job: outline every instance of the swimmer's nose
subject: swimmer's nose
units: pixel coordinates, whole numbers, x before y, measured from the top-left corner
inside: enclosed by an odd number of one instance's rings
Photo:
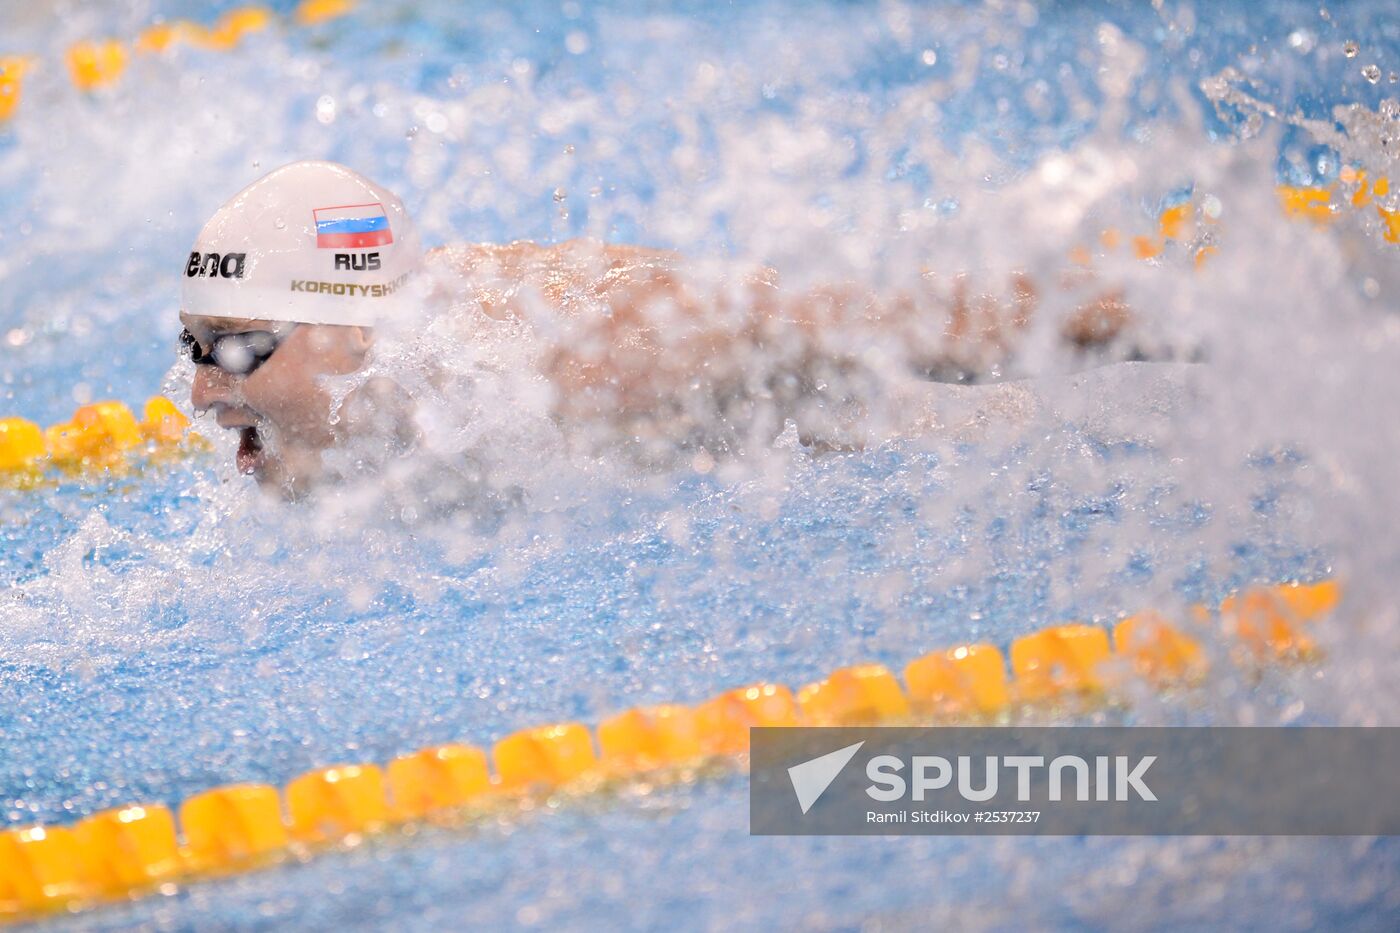
[[[241,402],[234,389],[234,377],[215,366],[197,366],[192,384],[191,401],[193,408],[197,411],[206,411],[217,405],[235,405]]]

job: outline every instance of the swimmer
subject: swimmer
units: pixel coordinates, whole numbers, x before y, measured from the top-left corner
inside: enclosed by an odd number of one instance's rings
[[[237,468],[263,485],[295,498],[324,476],[323,454],[357,431],[380,430],[397,443],[413,443],[412,402],[393,381],[376,375],[337,400],[331,384],[366,368],[379,328],[421,319],[424,303],[501,321],[565,321],[570,329],[539,359],[542,373],[553,387],[558,421],[621,420],[634,435],[664,422],[669,430],[686,421],[683,400],[699,393],[722,409],[722,421],[765,411],[770,438],[791,417],[805,442],[819,447],[859,447],[862,405],[827,388],[860,364],[855,355],[836,345],[844,326],[874,323],[899,344],[914,373],[926,378],[986,370],[1002,360],[1037,304],[1035,288],[1019,276],[1001,300],[969,296],[964,280],[950,280],[942,297],[900,295],[882,301],[852,285],[785,294],[770,270],[756,270],[706,292],[686,276],[676,253],[578,239],[548,247],[525,242],[452,246],[425,252],[399,197],[350,169],[330,162],[306,161],[283,166],[255,182],[220,208],[201,230],[183,269],[181,341],[195,364],[191,403],[197,412],[212,412],[220,427],[238,432]],[[1120,301],[1100,299],[1073,317],[1063,335],[1079,346],[1099,345],[1118,334],[1128,317]],[[768,371],[755,373],[750,350],[762,352]],[[700,433],[686,438],[725,445]]]

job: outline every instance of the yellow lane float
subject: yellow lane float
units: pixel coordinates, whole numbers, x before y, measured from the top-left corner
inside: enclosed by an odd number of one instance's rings
[[[314,770],[297,778],[287,786],[286,799],[291,835],[300,841],[312,843],[331,843],[351,835],[382,829],[391,819],[382,773],[376,765],[341,765]]]
[[[99,813],[81,821],[73,828],[73,836],[81,849],[93,886],[106,894],[115,896],[161,883],[184,873],[184,864],[179,849],[174,818],[168,808],[160,805],[126,806]]]
[[[61,827],[31,826],[0,833],[0,916],[15,916],[60,908],[92,896],[95,892],[82,850],[71,831]]]
[[[1134,670],[1145,679],[1158,684],[1197,679],[1204,675],[1207,665],[1203,649],[1197,641],[1176,629],[1160,614],[1149,611],[1125,618],[1113,628],[1114,652],[1130,661]]]
[[[1226,634],[1236,641],[1241,650],[1256,659],[1261,660],[1271,657],[1288,658],[1311,658],[1317,651],[1313,641],[1302,629],[1303,617],[1293,609],[1292,604],[1272,588],[1255,588],[1225,599],[1220,606],[1220,615]]]
[[[294,11],[293,18],[300,26],[313,25],[346,15],[352,11],[355,5],[353,0],[303,0]]]
[[[628,710],[603,720],[593,732],[578,722],[515,731],[496,742],[489,757],[481,748],[454,744],[429,747],[391,760],[383,771],[376,764],[343,764],[314,770],[291,780],[281,792],[269,785],[237,784],[213,788],[187,799],[178,809],[178,824],[165,805],[148,804],[124,807],[88,816],[72,828],[31,826],[0,832],[0,918],[25,918],[138,894],[179,881],[243,871],[410,821],[476,814],[487,818],[527,794],[551,794],[561,787],[592,789],[603,779],[672,774],[709,756],[745,754],[750,727],[908,723],[914,716],[937,721],[1009,721],[1018,704],[1055,704],[1108,694],[1121,672],[1135,672],[1154,685],[1186,684],[1201,679],[1209,663],[1201,644],[1158,613],[1147,611],[1124,618],[1109,631],[1093,625],[1058,625],[1015,639],[1010,646],[1010,671],[1000,648],[986,643],[931,651],[904,667],[904,685],[878,663],[841,668],[795,693],[781,684],[762,683],[729,690],[694,707],[670,704]],[[1336,610],[1342,594],[1338,582],[1329,580],[1253,587],[1226,598],[1219,608],[1220,629],[1249,666],[1269,658],[1288,660],[1315,657],[1316,649],[1300,627]],[[133,430],[125,418],[99,402],[81,420],[107,435],[129,441]],[[1218,617],[1199,605],[1190,612],[1196,627]],[[158,404],[147,411],[147,423],[156,423],[170,412]]]
[[[266,31],[278,22],[274,12],[259,4],[229,9],[210,26],[186,20],[157,21],[144,28],[129,41],[113,38],[83,40],[69,45],[64,57],[70,79],[75,87],[85,93],[114,86],[125,73],[132,52],[147,55],[163,55],[183,45],[216,52],[226,52],[237,48],[247,36]],[[23,78],[33,67],[33,58],[19,55],[0,55],[0,124],[12,117],[20,105]],[[304,0],[292,12],[289,22],[305,28],[347,15],[355,8],[354,0]]]
[[[1015,640],[1011,645],[1011,666],[1016,678],[1014,686],[1018,697],[1024,701],[1042,701],[1069,694],[1098,692],[1102,689],[1101,666],[1110,656],[1108,633],[1097,626],[1077,624],[1052,627]]]
[[[947,715],[993,714],[1007,706],[1009,699],[1005,660],[1000,650],[992,645],[974,644],[933,652],[910,662],[905,668],[904,677],[914,708],[921,713]]]
[[[550,788],[568,783],[592,771],[598,762],[589,731],[580,723],[565,723],[520,731],[502,739],[493,747],[493,758],[501,786],[510,790],[528,790],[538,788]]]
[[[290,836],[283,819],[280,797],[275,787],[258,784],[240,784],[213,788],[187,799],[179,808],[179,818],[185,839],[184,855],[191,871],[204,873],[233,870],[258,863],[283,852],[290,844]]]
[[[86,468],[109,469],[132,453],[169,453],[177,450],[197,448],[201,443],[188,434],[190,421],[172,402],[162,397],[153,397],[145,403],[142,420],[138,422],[130,410],[120,401],[103,401],[81,406],[70,420],[44,429],[26,419],[13,417],[0,419],[0,475],[34,475],[51,465],[69,471]]]
[[[22,418],[12,417],[0,420],[0,470],[9,471],[27,469],[46,456],[47,449],[43,430],[37,425]]]
[[[0,56],[0,124],[11,117],[17,109],[21,101],[24,75],[32,68],[30,60],[21,56]]]
[[[706,754],[727,755],[747,753],[749,749],[750,728],[798,725],[798,702],[790,689],[784,685],[764,683],[727,691],[701,704],[696,711],[703,748]]]
[[[910,712],[908,698],[891,672],[880,664],[865,664],[840,669],[831,673],[827,678],[804,687],[798,691],[797,698],[803,719],[807,724],[838,726],[859,725],[906,718]]]
[[[128,58],[125,45],[117,41],[108,39],[104,40],[78,42],[69,47],[66,56],[69,73],[74,85],[84,91],[94,91],[113,85],[124,72]]]
[[[689,707],[673,704],[633,709],[598,723],[597,732],[603,765],[623,773],[629,773],[691,762],[702,757],[702,744],[696,711]]]
[[[414,753],[398,757],[389,763],[387,770],[389,790],[395,817],[401,819],[418,819],[440,811],[464,805],[488,793],[492,788],[487,757],[483,750],[469,746],[452,744],[422,749]]]

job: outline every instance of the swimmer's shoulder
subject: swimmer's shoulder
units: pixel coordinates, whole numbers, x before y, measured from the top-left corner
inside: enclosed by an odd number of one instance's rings
[[[525,261],[537,257],[543,248],[534,242],[522,240],[504,244],[486,243],[457,243],[431,249],[426,253],[425,262],[430,268],[470,275],[485,271],[499,274],[519,266]]]
[[[506,243],[456,243],[430,249],[426,254],[426,262],[435,265],[444,265],[463,271],[470,271],[485,263],[500,264],[567,256],[573,257],[590,256],[624,255],[640,248],[618,247],[589,238],[576,238],[556,244],[542,244],[529,240],[517,240]]]
[[[590,271],[597,275],[615,274],[620,272],[673,271],[683,263],[684,257],[678,252],[637,245],[608,243],[594,238],[580,237],[553,244],[541,244],[527,239],[504,243],[458,243],[434,248],[427,252],[425,261],[429,268],[475,277],[485,274],[493,277],[528,278],[553,271],[566,270],[577,275]]]
[[[431,249],[425,258],[429,268],[477,283],[494,282],[498,287],[536,285],[548,291],[591,288],[600,293],[634,284],[678,286],[691,272],[701,272],[703,266],[678,251],[634,244],[609,243],[590,237],[582,237],[546,245],[525,239],[504,243],[459,243]],[[709,277],[715,281],[736,281],[759,298],[778,289],[778,273],[771,268],[746,266],[738,269],[721,270]]]

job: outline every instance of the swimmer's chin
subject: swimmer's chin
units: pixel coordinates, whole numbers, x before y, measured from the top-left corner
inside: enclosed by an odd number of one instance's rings
[[[261,470],[251,474],[263,495],[290,503],[304,500],[322,484],[316,481],[301,477],[289,477],[269,470]]]
[[[239,457],[237,464],[239,472],[253,479],[263,494],[290,502],[302,500],[316,489],[325,484],[327,479],[321,471],[291,471],[278,458],[268,455],[264,452],[256,461]]]

